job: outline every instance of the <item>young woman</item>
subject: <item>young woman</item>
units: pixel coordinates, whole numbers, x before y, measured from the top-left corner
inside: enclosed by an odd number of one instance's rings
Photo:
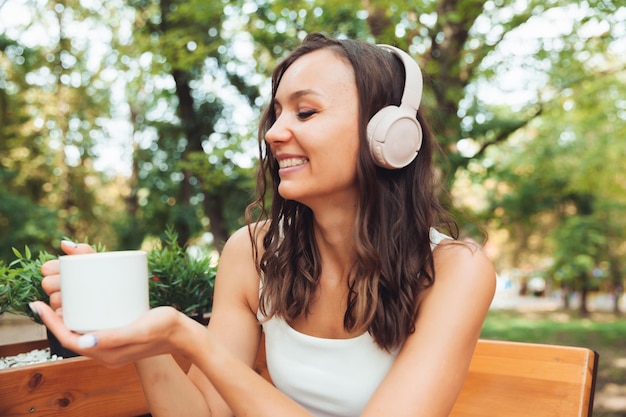
[[[495,274],[491,263],[477,246],[455,240],[456,228],[437,199],[432,158],[434,142],[420,111],[422,80],[417,64],[399,49],[351,40],[335,40],[313,33],[273,73],[272,99],[261,120],[259,138],[261,157],[258,178],[258,200],[248,209],[248,217],[257,217],[229,239],[220,258],[212,317],[207,329],[168,306],[154,309],[128,327],[79,336],[66,329],[60,317],[58,261],[44,264],[44,287],[51,296],[51,307],[38,301],[32,306],[66,347],[111,365],[135,362],[153,416],[396,416],[427,417],[448,416],[465,378],[473,351],[495,290]],[[251,369],[264,331],[271,385]],[[194,363],[187,375],[181,371],[169,353],[183,354]],[[91,251],[89,245],[63,242],[62,249],[69,254]],[[265,211],[266,192],[273,196],[269,213]]]

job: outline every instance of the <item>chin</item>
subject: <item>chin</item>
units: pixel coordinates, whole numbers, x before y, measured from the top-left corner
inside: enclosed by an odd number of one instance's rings
[[[291,200],[299,202],[303,204],[303,200],[305,196],[302,192],[301,188],[295,187],[287,187],[282,184],[278,188],[278,193],[283,199],[287,200]]]
[[[282,190],[279,186],[278,193],[283,199],[288,200],[293,200],[298,201],[298,193],[294,193],[289,191],[290,190]]]

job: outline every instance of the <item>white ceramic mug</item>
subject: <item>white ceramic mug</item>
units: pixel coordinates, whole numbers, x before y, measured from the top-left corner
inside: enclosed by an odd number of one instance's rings
[[[88,254],[60,256],[61,295],[64,324],[71,330],[82,333],[119,327],[129,324],[149,310],[149,293],[147,253],[143,251],[113,251]]]

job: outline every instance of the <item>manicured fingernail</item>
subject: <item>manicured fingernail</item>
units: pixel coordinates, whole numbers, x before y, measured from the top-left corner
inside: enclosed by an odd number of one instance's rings
[[[62,240],[61,243],[63,245],[69,246],[73,248],[77,248],[78,246],[77,244],[71,241],[67,240]]]
[[[31,302],[28,304],[32,314],[33,318],[37,323],[42,324],[43,322],[41,318],[38,310],[36,306],[33,302]]]
[[[78,346],[81,348],[92,348],[96,346],[98,342],[98,340],[96,336],[92,334],[87,334],[79,337],[78,342]]]
[[[33,314],[36,314],[34,315],[39,316],[39,314],[38,310],[33,302],[30,302],[28,305]]]

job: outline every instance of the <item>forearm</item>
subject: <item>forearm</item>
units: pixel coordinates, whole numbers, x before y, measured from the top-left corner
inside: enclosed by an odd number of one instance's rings
[[[181,368],[171,355],[163,355],[140,360],[135,364],[151,414],[155,417],[207,417],[212,415],[205,399],[198,388]]]

